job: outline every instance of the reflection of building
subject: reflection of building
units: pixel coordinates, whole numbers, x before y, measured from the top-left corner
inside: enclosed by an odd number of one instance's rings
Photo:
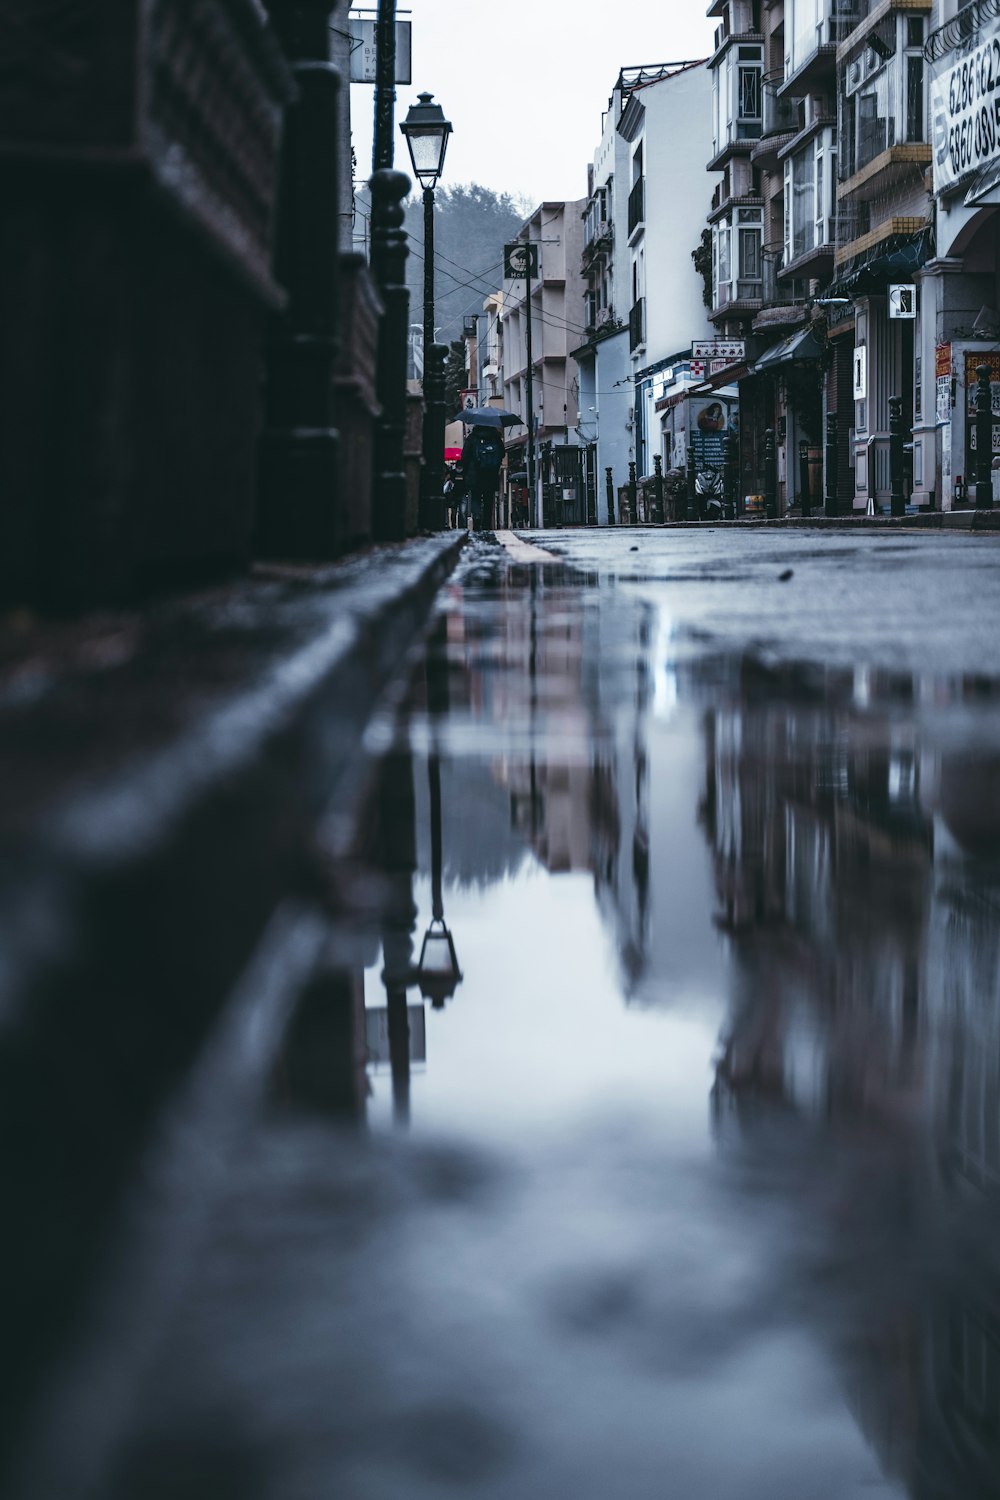
[[[978,858],[996,859],[999,762],[993,750],[959,756],[938,747],[935,714],[951,708],[947,691],[896,675],[828,673],[821,684],[747,666],[726,707],[707,715],[704,825],[715,863],[721,920],[732,958],[732,1011],[718,1072],[717,1109],[749,1125],[751,1100],[783,1105],[785,1159],[772,1158],[776,1183],[796,1144],[795,1114],[808,1112],[829,1126],[824,1155],[814,1134],[787,1187],[809,1222],[810,1253],[822,1256],[822,1325],[858,1421],[888,1473],[902,1478],[914,1500],[994,1496],[1000,1467],[1000,1281],[994,1251],[1000,1200],[1000,897]]]

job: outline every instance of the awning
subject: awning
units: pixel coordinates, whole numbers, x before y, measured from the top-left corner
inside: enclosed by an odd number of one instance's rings
[[[852,270],[829,288],[829,296],[856,296],[883,292],[888,284],[907,280],[932,257],[932,232],[929,226],[912,234],[897,234],[888,237],[870,251],[867,259],[859,258]]]
[[[770,373],[785,365],[814,361],[821,358],[823,352],[818,339],[811,326],[800,329],[771,347],[756,361],[753,370],[755,374]]]
[[[680,404],[685,399],[707,395],[726,385],[737,383],[751,372],[751,367],[744,363],[728,367],[710,376],[694,385],[690,385],[668,396],[659,399],[653,408],[656,413],[662,413]]]
[[[1000,179],[1000,158],[993,158],[978,169],[966,193],[964,201],[964,206],[974,206],[996,187]]]

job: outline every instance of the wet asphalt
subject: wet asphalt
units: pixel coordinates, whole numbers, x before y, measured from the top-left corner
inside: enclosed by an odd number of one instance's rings
[[[432,1500],[526,1496],[974,1500],[1000,1494],[1000,555],[990,537],[774,536],[703,531],[539,534],[543,558],[476,536],[440,597],[430,629],[367,731],[372,776],[349,848],[328,872],[330,922],[290,907],[147,1162],[76,1368],[41,1417],[20,1493],[126,1500]],[[421,998],[421,955],[426,934],[451,934],[455,972]],[[299,961],[307,983],[284,983]]]

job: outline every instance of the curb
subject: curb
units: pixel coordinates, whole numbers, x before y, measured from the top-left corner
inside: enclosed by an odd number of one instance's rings
[[[14,744],[4,768],[24,770],[28,809],[1,808],[4,1009],[0,1048],[0,1157],[8,1224],[0,1261],[9,1288],[4,1340],[0,1466],[8,1459],[36,1389],[69,1338],[126,1182],[165,1101],[191,1068],[279,906],[291,896],[319,897],[331,831],[351,827],[366,759],[361,736],[374,708],[426,626],[438,589],[455,565],[466,535],[452,533],[389,548],[321,570],[272,569],[225,594],[169,607],[125,669],[78,680],[56,678],[39,702],[14,711]],[[153,705],[170,721],[166,733],[148,723]],[[79,734],[67,742],[67,711]]]

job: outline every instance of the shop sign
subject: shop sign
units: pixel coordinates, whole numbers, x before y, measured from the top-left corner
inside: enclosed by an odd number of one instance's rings
[[[936,419],[938,423],[946,423],[950,421],[952,400],[952,348],[950,343],[936,344],[935,355],[936,393]]]
[[[722,368],[726,364],[745,360],[745,340],[705,340],[692,342],[692,358],[697,359],[723,362]]]
[[[377,80],[377,54],[376,19],[353,15],[348,20],[351,37],[350,82],[374,84]],[[411,43],[412,23],[404,20],[396,20],[396,38],[395,83],[410,85],[412,76],[411,63]]]
[[[916,289],[915,284],[893,284],[888,287],[888,315],[891,320],[916,320]]]
[[[991,448],[994,455],[1000,454],[1000,352],[985,353],[976,351],[965,351],[966,423],[966,476],[974,476],[976,471],[975,456],[977,450],[976,409],[978,383],[976,369],[977,365],[986,364],[990,365],[991,415]]]
[[[538,243],[516,241],[504,245],[504,278],[515,280],[538,277]]]
[[[929,83],[933,155],[934,191],[939,194],[956,186],[960,180],[1000,156],[1000,16],[985,17],[958,48],[952,50],[933,67]]]
[[[856,402],[865,400],[867,395],[867,352],[866,345],[859,345],[854,347],[853,358],[853,398]]]

